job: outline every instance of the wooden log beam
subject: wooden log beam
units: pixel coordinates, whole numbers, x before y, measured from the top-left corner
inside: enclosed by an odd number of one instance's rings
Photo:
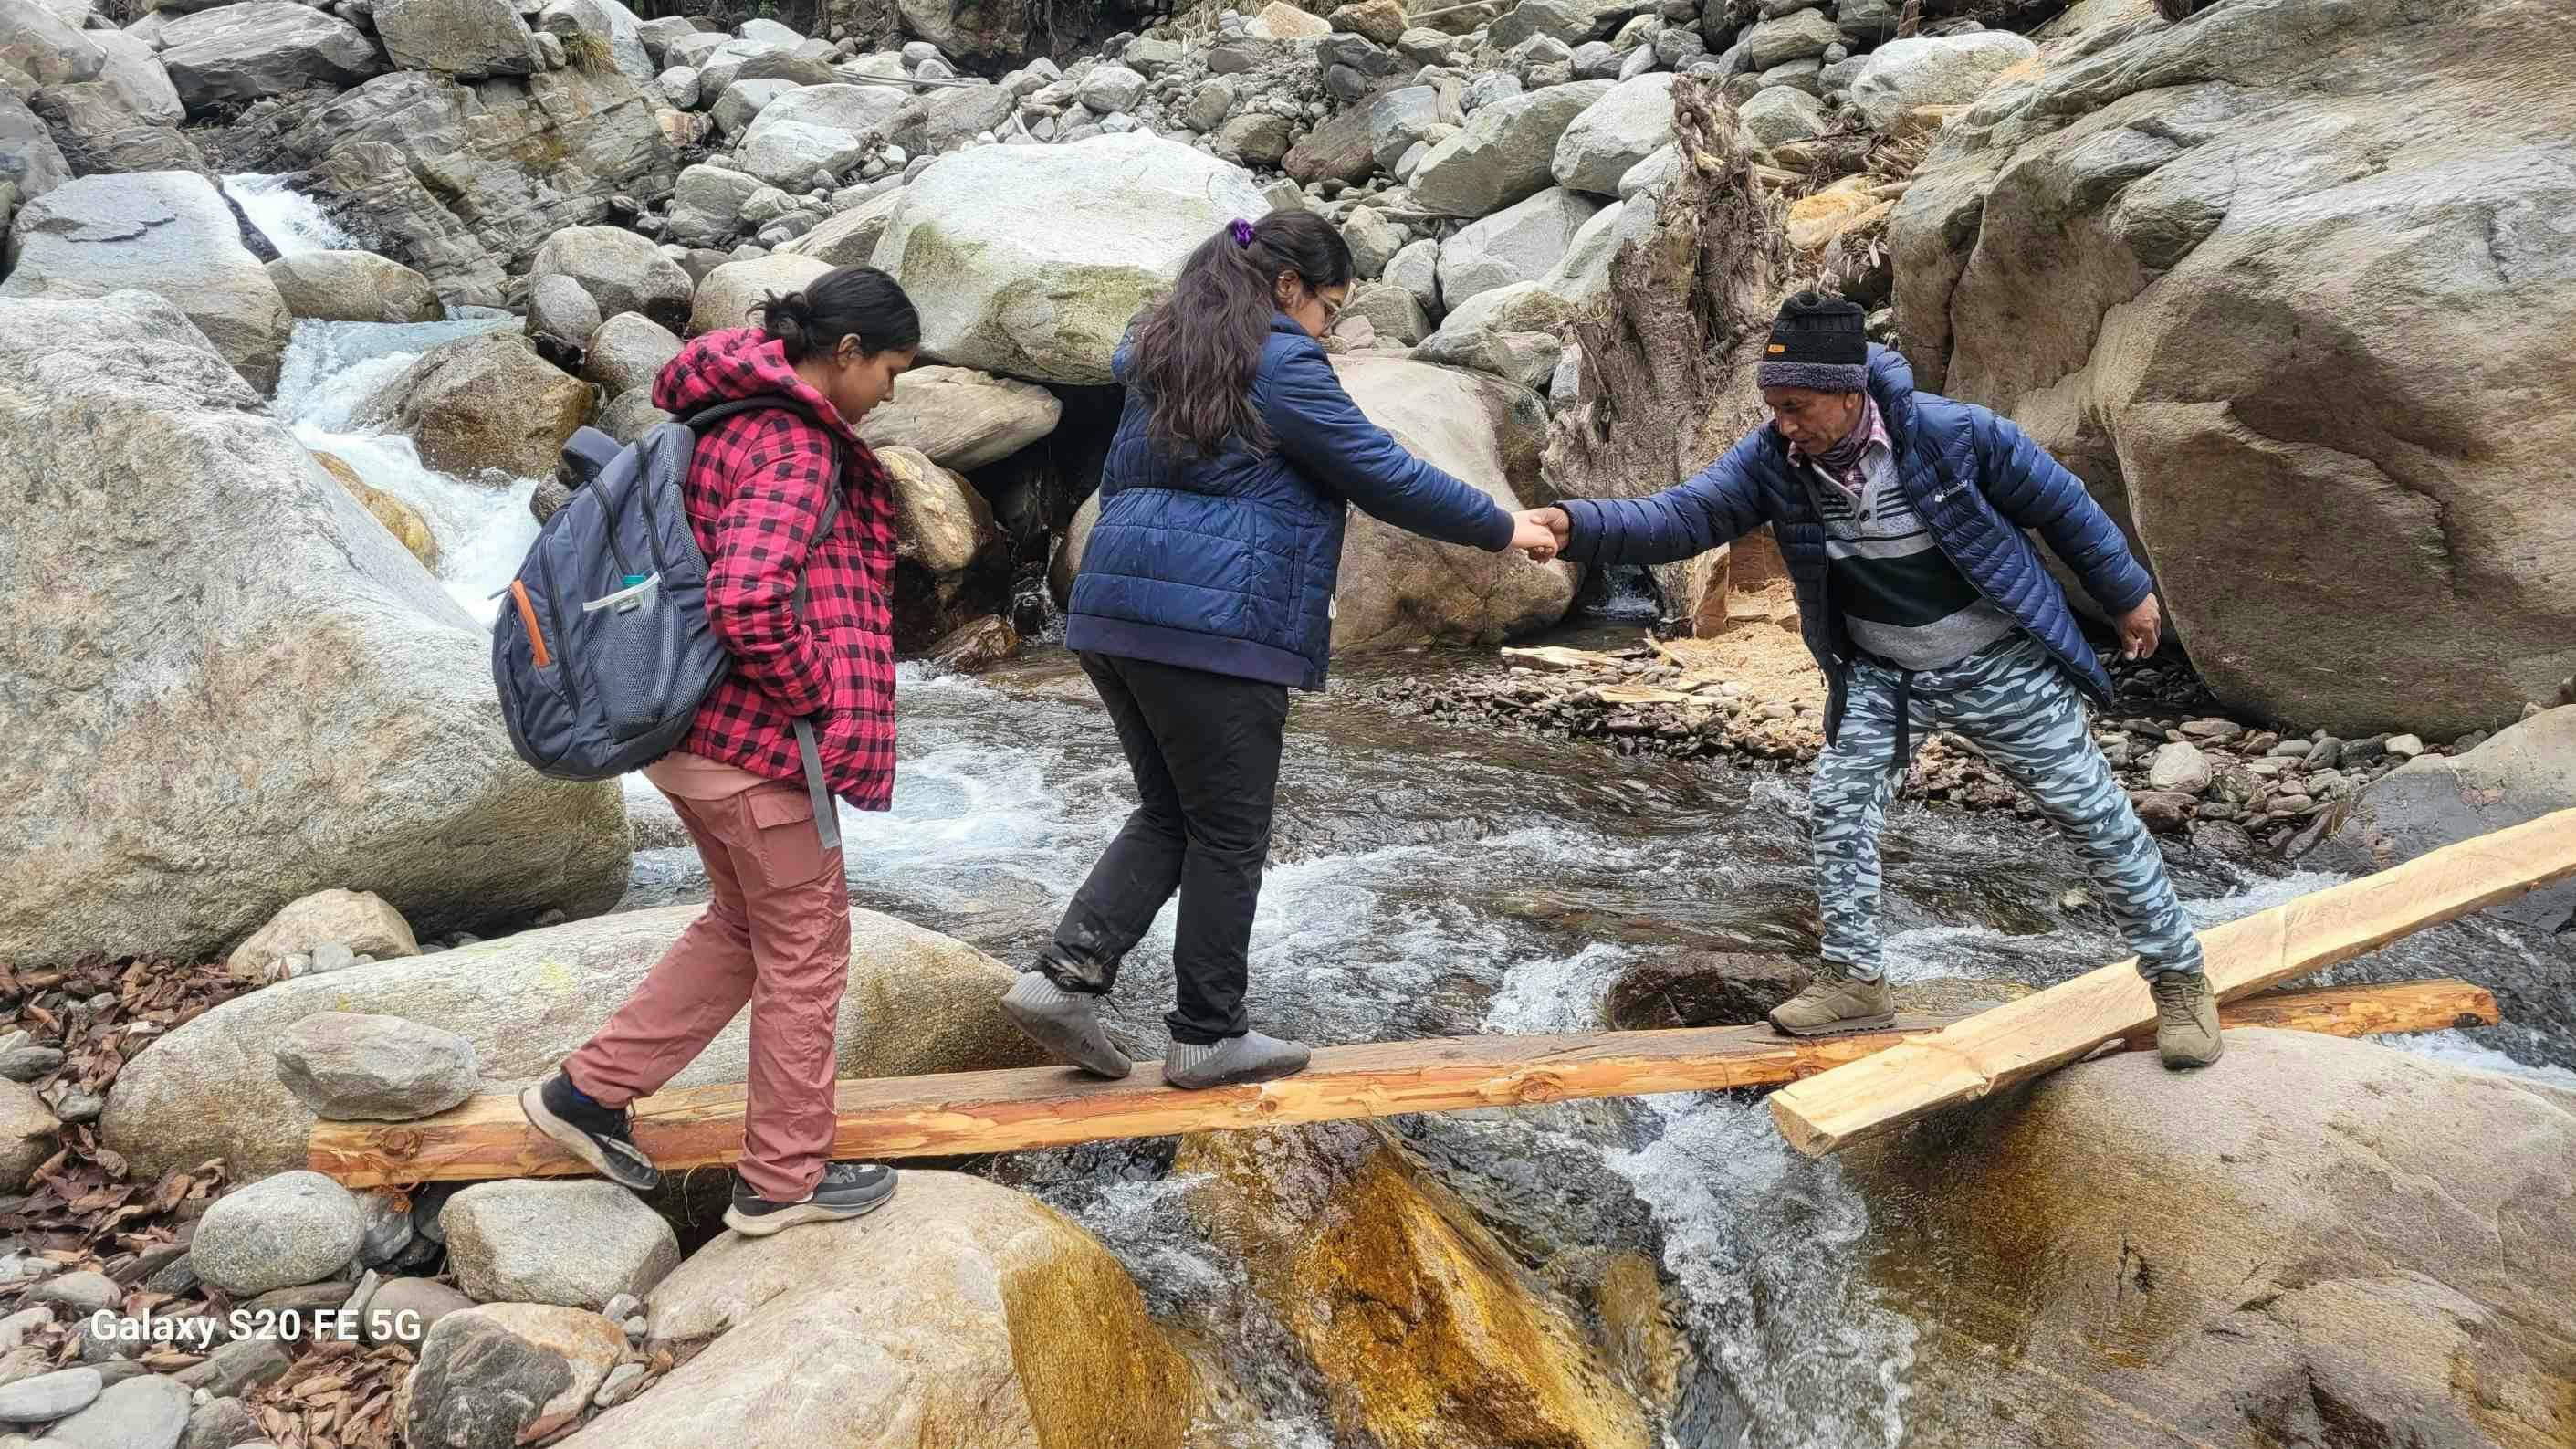
[[[1045,1148],[1098,1140],[1664,1092],[1778,1085],[1887,1049],[1953,1018],[1902,1018],[1895,1031],[1817,1040],[1787,1039],[1760,1025],[1571,1036],[1486,1036],[1325,1048],[1306,1073],[1275,1083],[1192,1093],[1166,1089],[1150,1062],[1126,1082],[1101,1082],[1056,1068],[842,1081],[835,1156],[873,1160]],[[310,1139],[310,1166],[352,1187],[584,1173],[587,1168],[526,1127],[514,1096],[481,1096],[437,1116],[412,1123],[317,1122]],[[2485,991],[2456,980],[2280,994],[2234,1007],[2233,1021],[2349,1035],[2493,1023],[2496,1005]],[[730,1164],[740,1151],[745,1091],[734,1085],[667,1092],[639,1103],[634,1137],[666,1170]]]
[[[1778,1130],[1802,1152],[1819,1156],[1895,1129],[1940,1107],[1983,1097],[2078,1060],[2106,1041],[2153,1028],[2154,1003],[2131,958],[1947,1027],[1938,1033],[1799,1083],[1770,1099]],[[2208,973],[2223,1003],[2287,978],[2352,959],[2417,930],[2456,919],[2576,874],[2576,810],[2566,810],[2439,849],[2404,864],[2293,900],[2201,933]]]

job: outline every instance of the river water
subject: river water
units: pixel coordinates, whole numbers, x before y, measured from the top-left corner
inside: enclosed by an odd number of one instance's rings
[[[1252,945],[1252,1016],[1262,1028],[1321,1044],[1600,1027],[1602,995],[1624,968],[1689,949],[1811,952],[1815,937],[1802,778],[1729,764],[1620,759],[1587,744],[1502,738],[1390,715],[1340,690],[1299,698],[1291,715],[1274,852]],[[1660,1428],[1674,1449],[1868,1449],[1901,1443],[1915,1331],[1863,1278],[1869,1213],[1832,1163],[1803,1160],[1781,1143],[1758,1102],[1719,1093],[1404,1119],[1392,1127],[1529,1262],[1570,1268],[1625,1250],[1661,1264],[1696,1361]],[[843,818],[853,899],[966,940],[1015,965],[1034,950],[1133,801],[1122,756],[1079,671],[1059,647],[1039,644],[1021,661],[972,681],[903,666],[898,697],[900,766],[893,810]],[[2070,849],[2031,821],[1898,805],[1887,830],[1889,951],[1900,983],[1953,976],[2049,983],[2124,954],[2099,907],[2060,904],[2086,877]],[[1228,1257],[1189,1221],[1167,1141],[1019,1155],[994,1171],[1076,1215],[1122,1258],[1157,1310],[1213,1346],[1266,1416],[1247,1443],[1330,1446],[1318,1387]],[[440,540],[444,582],[480,618],[533,537],[525,480],[499,485],[435,473],[409,445],[355,421],[361,401],[436,341],[513,322],[490,314],[414,327],[303,323],[290,347],[276,411],[300,436],[421,510]],[[2177,848],[2175,874],[2197,920],[2210,925],[2331,881]],[[2576,1086],[2576,1038],[2529,1030],[2476,1039],[2453,1032],[2404,1044],[2470,1065],[2545,1072]],[[1146,1057],[1160,1055],[1170,982],[1168,911],[1111,998],[1110,1018]],[[2471,921],[2423,936],[2357,970],[2382,976],[2448,974],[2531,947]],[[703,898],[704,878],[689,851],[640,851],[628,907]],[[1474,653],[1433,651],[1338,663],[1341,683],[1481,667]],[[1597,643],[1634,623],[1571,628],[1568,642]]]

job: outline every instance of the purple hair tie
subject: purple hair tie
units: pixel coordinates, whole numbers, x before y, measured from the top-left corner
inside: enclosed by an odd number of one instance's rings
[[[1230,223],[1229,231],[1237,246],[1247,248],[1254,242],[1254,228],[1251,222],[1241,219],[1236,219]]]

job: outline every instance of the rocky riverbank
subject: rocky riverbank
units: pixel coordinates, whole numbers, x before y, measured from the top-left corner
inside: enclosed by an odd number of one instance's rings
[[[1472,674],[1375,681],[1355,693],[1397,713],[1474,729],[1597,741],[1614,755],[1725,760],[1771,770],[1810,766],[1824,747],[1825,683],[1793,634],[1733,630],[1715,639],[1655,640],[1615,649],[1504,648],[1493,668]],[[2341,828],[2364,789],[2414,760],[2467,756],[2492,738],[2484,729],[2436,745],[2410,733],[2341,740],[2320,728],[2302,736],[2225,717],[2187,665],[2169,659],[2125,663],[2107,651],[2101,657],[2115,683],[2115,703],[2096,717],[2095,737],[2150,828],[2227,852],[2303,855]],[[2037,805],[1965,740],[1942,732],[1927,739],[1902,789],[1907,797],[1963,808],[2037,815]],[[2576,706],[2576,680],[2568,681],[2554,703]],[[2525,720],[2549,713],[2534,701]]]

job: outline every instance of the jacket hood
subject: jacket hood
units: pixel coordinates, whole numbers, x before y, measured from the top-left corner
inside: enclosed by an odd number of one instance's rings
[[[765,395],[783,395],[796,399],[846,441],[857,444],[859,439],[824,396],[801,378],[787,360],[782,344],[766,337],[760,329],[745,327],[707,333],[689,341],[657,377],[652,392],[653,405],[680,418],[724,402]]]

